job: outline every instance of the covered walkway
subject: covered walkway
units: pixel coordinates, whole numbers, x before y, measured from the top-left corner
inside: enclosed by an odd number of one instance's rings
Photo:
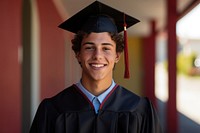
[[[179,129],[178,127],[179,133],[196,133],[200,131],[200,112],[199,114],[200,108],[200,87],[200,77],[187,77],[182,75],[178,75],[177,78],[177,103],[178,117]],[[166,125],[166,103],[168,98],[167,83],[167,72],[163,64],[157,64],[156,67],[156,93],[159,112],[162,121],[162,125]]]
[[[19,132],[27,133],[34,114],[41,100],[47,97],[50,97],[80,79],[80,67],[71,49],[71,45],[72,34],[64,32],[57,28],[59,24],[90,3],[94,2],[94,0],[76,0],[78,1],[67,0],[2,0],[0,5],[1,11],[1,16],[0,35],[1,39],[0,58],[0,87],[1,91],[0,96],[1,113],[0,128],[0,132],[5,133]],[[141,20],[141,23],[128,30],[129,41],[131,78],[128,80],[117,79],[123,83],[122,85],[134,91],[138,91],[142,95],[149,97],[155,103],[156,99],[155,94],[155,87],[158,85],[154,83],[155,75],[155,48],[156,38],[160,32],[168,35],[167,39],[168,43],[167,52],[169,56],[169,67],[168,71],[169,76],[164,78],[169,79],[169,82],[159,81],[162,86],[156,94],[163,97],[156,96],[160,99],[159,106],[166,119],[162,119],[170,133],[177,133],[178,124],[182,130],[186,131],[187,126],[182,126],[187,118],[192,119],[190,124],[195,123],[199,124],[199,117],[186,115],[188,111],[193,115],[200,111],[197,108],[193,109],[193,107],[199,107],[198,103],[199,99],[188,99],[200,94],[198,88],[191,91],[191,85],[187,88],[176,86],[180,82],[187,83],[184,79],[180,78],[176,83],[176,56],[177,52],[176,25],[177,20],[186,14],[200,2],[199,0],[150,0],[146,1],[128,0],[125,2],[113,0],[100,0],[102,2],[127,13]],[[121,73],[117,70],[116,77],[123,77]],[[160,103],[168,101],[166,105]],[[167,101],[167,95],[169,91],[169,97]],[[180,117],[183,114],[188,117]],[[122,66],[117,69],[123,70]],[[179,113],[177,116],[177,107]]]

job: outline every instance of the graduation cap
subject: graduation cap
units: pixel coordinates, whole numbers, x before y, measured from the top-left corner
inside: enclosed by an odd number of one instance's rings
[[[59,28],[72,32],[76,34],[79,31],[83,31],[87,33],[94,32],[98,33],[102,32],[119,33],[123,31],[124,31],[124,48],[125,66],[125,73],[124,78],[129,78],[130,76],[129,71],[128,52],[127,37],[126,28],[128,28],[133,25],[139,22],[139,20],[128,15],[98,1],[96,1],[91,4],[80,11],[59,25]]]

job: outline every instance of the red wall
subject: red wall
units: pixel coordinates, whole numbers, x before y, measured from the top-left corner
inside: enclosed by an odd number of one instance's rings
[[[21,0],[1,0],[0,8],[1,10],[0,14],[1,18],[0,23],[0,38],[1,42],[0,46],[0,132],[3,133],[20,133],[21,131],[21,76],[21,66],[19,62],[18,61],[18,49],[21,44]]]
[[[57,93],[64,88],[65,70],[64,72],[65,64],[65,51],[64,40],[63,31],[57,27],[62,21],[52,1],[46,0],[38,0],[37,3],[38,3],[40,30],[40,43],[41,59],[40,57],[41,69],[41,98],[49,97],[56,94]]]

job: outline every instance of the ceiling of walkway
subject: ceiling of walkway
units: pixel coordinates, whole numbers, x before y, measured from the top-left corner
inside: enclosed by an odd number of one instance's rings
[[[129,29],[128,30],[129,34],[132,34],[138,36],[144,36],[149,34],[150,32],[150,22],[153,20],[157,21],[156,22],[156,26],[157,30],[159,30],[166,26],[166,4],[167,0],[119,0],[99,0],[99,1],[119,10],[137,18],[142,21]],[[69,16],[71,16],[85,7],[91,3],[95,1],[93,0],[62,0],[62,2],[67,11]],[[177,0],[177,12],[179,13],[183,11],[193,0]]]

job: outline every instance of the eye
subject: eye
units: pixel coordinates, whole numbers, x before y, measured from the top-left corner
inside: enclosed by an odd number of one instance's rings
[[[91,46],[86,46],[85,49],[88,50],[94,50],[95,48]]]
[[[111,50],[109,47],[103,47],[103,50],[106,51]]]

